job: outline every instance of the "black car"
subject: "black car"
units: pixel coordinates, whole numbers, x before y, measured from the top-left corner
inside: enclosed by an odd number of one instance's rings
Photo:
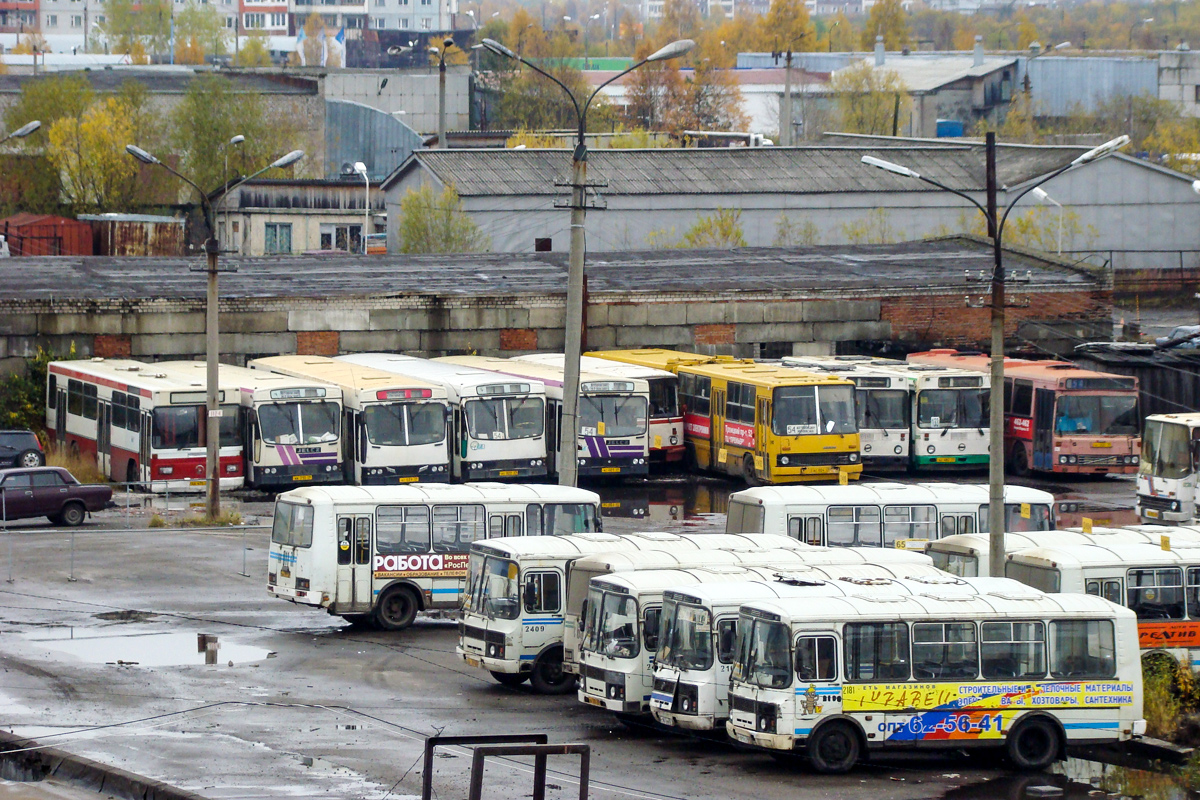
[[[112,488],[106,485],[81,484],[65,469],[57,467],[37,467],[33,468],[0,469],[0,519],[12,520],[46,516],[55,524],[74,527],[83,523],[88,512],[98,511],[112,505]]]
[[[0,430],[0,467],[14,466],[21,467],[36,467],[45,465],[45,457],[40,443],[35,434],[26,430]]]

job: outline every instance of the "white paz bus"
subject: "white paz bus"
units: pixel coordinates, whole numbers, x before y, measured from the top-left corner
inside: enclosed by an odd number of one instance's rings
[[[418,611],[460,608],[468,564],[468,554],[474,541],[495,537],[561,535],[599,531],[599,496],[573,487],[482,483],[469,485],[425,484],[379,487],[315,487],[298,489],[278,497],[272,529],[267,591],[276,597],[320,608],[353,621],[370,622],[385,630],[399,630],[411,625]]]
[[[900,748],[1003,747],[1016,768],[1037,772],[1063,756],[1068,745],[1118,742],[1145,733],[1137,625],[1134,613],[1096,596],[1044,593],[1004,578],[963,579],[978,590],[969,597],[901,580],[892,593],[832,595],[827,584],[813,586],[809,596],[748,602],[741,607],[730,689],[730,716],[726,731],[739,743],[767,750],[804,754],[817,772],[846,773],[866,752]]]
[[[388,353],[364,353],[339,356],[335,359],[441,385],[446,390],[451,410],[451,461],[453,478],[465,482],[487,480],[525,480],[548,475],[547,438],[545,434],[545,388],[540,380],[515,379],[511,376],[466,366]]]
[[[94,457],[98,469],[112,481],[138,483],[153,492],[205,491],[206,482],[207,427],[206,423],[207,381],[203,370],[199,374],[179,373],[165,364],[149,364],[131,359],[95,359],[49,363],[47,372],[46,425],[51,438],[57,445]],[[244,482],[238,384],[225,378],[219,387],[218,398],[222,411],[219,454],[220,490],[240,489]]]
[[[343,400],[343,458],[347,471],[347,482],[360,485],[384,485],[415,482],[446,482],[449,476],[449,454],[446,441],[448,409],[445,390],[442,385],[411,378],[402,378],[394,373],[320,356],[279,356],[252,360],[250,368],[333,385],[341,389]]]

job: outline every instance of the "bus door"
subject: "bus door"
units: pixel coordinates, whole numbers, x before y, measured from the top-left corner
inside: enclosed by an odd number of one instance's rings
[[[66,381],[63,381],[61,385],[56,389],[56,432],[55,436],[56,442],[60,447],[66,447],[67,409],[67,400]]]
[[[976,533],[976,517],[974,513],[959,512],[941,513],[939,520],[939,538],[960,534]]]
[[[452,414],[452,430],[447,439],[450,449],[450,460],[452,475],[461,480],[463,476],[463,463],[467,458],[469,450],[469,444],[466,414],[460,405],[455,405]]]
[[[788,517],[787,527],[788,535],[792,538],[807,544],[815,546],[824,546],[824,519],[818,514],[812,515],[797,515]]]
[[[724,435],[726,390],[714,388],[712,392],[710,420],[710,468],[716,470],[731,471],[735,469],[728,464],[729,457],[725,450],[725,439]]]
[[[342,444],[342,454],[344,477],[345,482],[352,485],[362,484],[364,477],[361,467],[366,463],[368,450],[366,430],[362,415],[357,414],[349,408],[344,408],[344,416],[343,429],[345,433]]]
[[[518,513],[510,514],[493,514],[489,516],[488,527],[488,538],[519,536],[523,535],[523,517]]]
[[[111,477],[111,403],[100,401],[98,405],[97,428],[97,468],[103,474]]]
[[[547,466],[549,475],[557,474],[559,459],[564,451],[566,446],[564,442],[560,441],[559,428],[561,421],[561,405],[559,401],[547,399],[546,406],[546,418]],[[575,453],[576,442],[572,441],[570,452]]]
[[[771,406],[769,396],[758,397],[757,404],[757,411],[755,419],[755,458],[756,462],[755,466],[757,474],[762,478],[768,478],[773,471],[774,464],[772,462],[770,451],[766,444],[766,434],[770,418]]]
[[[139,462],[136,480],[148,480],[151,473],[151,448],[153,433],[152,416],[148,411],[141,415],[141,425],[139,433]]]
[[[372,551],[371,540],[372,520],[370,516],[338,515],[337,520],[337,592],[334,601],[339,608],[348,608],[352,611],[365,613],[371,610],[373,598],[371,555]]]
[[[1034,469],[1049,471],[1053,469],[1055,460],[1053,449],[1053,435],[1055,394],[1053,390],[1037,388],[1035,392],[1034,410],[1033,455],[1032,465]]]

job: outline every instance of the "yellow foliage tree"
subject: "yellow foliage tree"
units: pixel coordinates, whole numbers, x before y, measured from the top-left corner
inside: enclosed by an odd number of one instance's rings
[[[877,69],[870,63],[863,61],[834,72],[830,82],[840,119],[840,131],[878,135],[889,135],[899,120],[907,118],[911,109],[911,100],[906,87],[898,74],[894,70]],[[897,110],[897,97],[900,105]]]
[[[307,66],[320,66],[321,62],[325,33],[325,27],[321,16],[313,11],[306,20],[303,28],[305,35],[301,48],[301,62]]]
[[[1152,134],[1145,139],[1144,146],[1151,152],[1159,155],[1163,164],[1168,167],[1188,174],[1200,176],[1200,123],[1195,119],[1180,119],[1161,121],[1155,128]]]
[[[869,50],[874,48],[877,36],[882,36],[886,49],[894,51],[908,46],[911,40],[908,23],[907,14],[902,5],[901,0],[881,0],[871,8],[861,35],[861,42],[864,49]]]
[[[35,52],[40,54],[50,52],[49,47],[44,37],[39,33],[27,33],[20,36],[18,43],[13,47],[12,54],[29,55]]]
[[[562,137],[551,134],[545,134],[523,128],[518,130],[506,140],[505,147],[510,149],[520,146],[530,149],[562,148],[567,145]]]
[[[857,221],[841,225],[842,232],[848,243],[853,244],[887,244],[902,240],[904,236],[904,232],[893,227],[890,221],[890,213],[885,209],[875,209]]]
[[[740,218],[741,212],[737,209],[718,209],[712,214],[699,217],[692,227],[687,229],[677,247],[688,249],[710,248],[715,249],[728,249],[747,246]]]
[[[767,13],[760,18],[762,43],[771,45],[766,49],[773,51],[810,51],[815,48],[816,39],[807,8],[803,0],[772,0]]]
[[[130,45],[128,53],[131,65],[147,65],[150,61],[149,56],[143,43],[139,39]]]
[[[256,31],[243,38],[234,60],[235,66],[246,67],[268,67],[272,65],[266,34],[262,32]]]
[[[128,110],[117,97],[109,97],[90,106],[81,117],[64,117],[51,125],[48,133],[50,158],[60,172],[64,196],[77,208],[107,210],[127,192],[137,173],[136,163],[124,150],[126,144],[135,140],[135,128]]]

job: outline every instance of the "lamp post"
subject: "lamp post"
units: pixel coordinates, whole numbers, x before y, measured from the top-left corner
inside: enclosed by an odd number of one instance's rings
[[[354,163],[354,171],[363,177],[365,184],[364,207],[364,223],[362,237],[363,254],[367,255],[367,238],[369,229],[370,209],[369,189],[370,185],[366,166],[364,162],[359,161]]]
[[[41,124],[40,120],[34,120],[29,122],[8,134],[0,138],[0,145],[11,139],[23,138],[28,136],[40,128]]]
[[[160,166],[190,186],[199,194],[208,236],[205,242],[207,283],[206,310],[206,401],[207,415],[206,438],[207,512],[211,520],[220,515],[219,478],[219,445],[221,412],[218,393],[219,373],[218,300],[218,266],[219,246],[213,224],[213,213],[209,196],[196,183],[146,151],[133,145],[126,145],[126,152],[144,164]],[[251,175],[221,189],[221,199],[235,188],[271,169],[284,167],[294,163],[304,156],[304,150],[294,150]]]
[[[1039,187],[1035,187],[1031,192],[1038,200],[1052,204],[1058,208],[1058,220],[1057,243],[1056,253],[1061,254],[1062,250],[1063,218],[1064,207],[1048,195],[1044,190]]]
[[[222,149],[224,153],[223,183],[228,184],[228,148],[235,145],[241,145],[245,140],[244,135],[239,134],[232,137]],[[229,225],[227,204],[225,202],[227,193],[222,196],[222,209],[224,212],[226,229]]]
[[[1069,163],[1020,191],[999,217],[997,206],[997,186],[995,152],[995,133],[988,132],[986,138],[986,207],[964,191],[954,189],[903,166],[871,156],[862,156],[862,162],[901,176],[916,179],[964,198],[984,214],[993,248],[993,270],[991,280],[991,356],[989,478],[989,524],[990,574],[998,577],[1004,575],[1005,549],[1003,417],[1005,289],[1005,276],[1002,258],[1002,235],[1008,215],[1023,197],[1043,184],[1073,168],[1109,155],[1129,142],[1129,137],[1121,136],[1082,154]]]
[[[787,44],[786,51],[776,51],[772,53],[775,62],[777,63],[780,55],[785,55],[785,83],[780,126],[780,146],[789,146],[793,144],[792,137],[794,123],[792,105],[791,78],[791,67],[793,55],[793,47],[808,35],[808,31],[804,31],[800,36]]]
[[[601,14],[595,14],[584,18],[583,22],[584,66],[585,71],[590,68],[590,63],[588,49],[588,35],[590,23],[601,18]]]
[[[603,88],[645,64],[677,58],[689,52],[696,44],[691,40],[679,40],[671,43],[599,85],[582,104],[565,84],[495,40],[484,38],[482,45],[495,54],[518,61],[552,81],[561,88],[573,104],[577,119],[577,140],[572,157],[571,231],[565,318],[565,350],[562,421],[559,427],[561,450],[564,456],[559,467],[559,484],[574,487],[577,483],[578,459],[575,441],[578,434],[578,401],[582,327],[586,196],[586,115],[590,104]]]
[[[1128,40],[1128,45],[1127,49],[1131,50],[1133,49],[1132,42],[1134,29],[1139,25],[1147,25],[1154,22],[1154,18],[1142,18],[1144,19],[1135,20],[1131,25],[1129,29]]]
[[[430,53],[438,57],[439,79],[438,114],[438,141],[437,148],[446,150],[446,71],[445,58],[448,47],[453,46],[454,42],[452,38],[448,37],[443,39],[441,48],[432,45],[429,49]]]

